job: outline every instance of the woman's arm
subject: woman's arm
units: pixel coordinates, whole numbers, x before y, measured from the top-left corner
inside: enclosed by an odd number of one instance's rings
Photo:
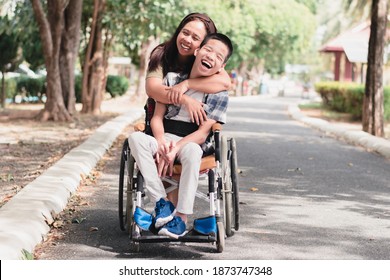
[[[147,77],[145,87],[148,96],[153,99],[159,103],[166,104],[178,104],[185,105],[190,112],[191,120],[192,122],[196,122],[198,125],[207,119],[206,113],[204,112],[202,103],[190,97],[183,94],[185,91],[179,94],[175,95],[179,98],[175,99],[171,99],[172,96],[168,94],[172,88],[164,85],[162,79],[156,76]]]
[[[150,77],[146,79],[145,84],[145,89],[148,96],[158,102],[165,104],[172,104],[169,99],[168,92],[171,88],[167,86],[164,85],[163,82],[162,78],[154,77]]]
[[[231,86],[231,80],[227,72],[223,69],[220,72],[211,76],[191,79],[186,80],[188,85],[188,88],[196,90],[211,94],[217,93],[225,90],[229,90]]]
[[[231,81],[229,75],[223,68],[222,71],[211,76],[188,79],[174,86],[168,91],[168,95],[170,100],[180,100],[182,94],[186,92],[187,90],[192,89],[194,90],[212,94],[227,90],[231,87]]]

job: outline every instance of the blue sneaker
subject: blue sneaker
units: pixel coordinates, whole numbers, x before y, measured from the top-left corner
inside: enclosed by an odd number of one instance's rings
[[[161,235],[167,236],[172,238],[177,239],[181,236],[183,236],[186,232],[186,226],[182,219],[180,217],[176,216],[174,216],[172,220],[159,230],[158,234]]]
[[[155,211],[155,215],[154,224],[155,228],[159,228],[163,226],[169,222],[173,219],[176,212],[176,210],[173,204],[169,201],[167,201],[162,198],[160,200],[156,202]]]

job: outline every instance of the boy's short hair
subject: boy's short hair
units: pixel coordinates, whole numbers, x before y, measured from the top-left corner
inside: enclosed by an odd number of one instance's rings
[[[226,63],[230,57],[233,51],[233,46],[231,40],[225,35],[221,33],[213,33],[209,34],[205,37],[200,46],[201,49],[208,41],[212,39],[220,41],[225,44],[228,48],[228,54],[225,58],[225,60],[224,62]]]

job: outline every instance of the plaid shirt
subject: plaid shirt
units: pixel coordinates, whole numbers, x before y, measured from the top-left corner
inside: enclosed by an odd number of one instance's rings
[[[226,123],[226,114],[228,103],[228,92],[226,91],[222,91],[214,94],[206,94],[205,97],[206,99],[204,108],[208,118],[216,121],[223,124]]]
[[[226,114],[228,103],[228,91],[223,91],[213,94],[208,94],[204,93],[203,101],[204,105],[204,109],[206,113],[208,118],[216,121],[223,124],[226,123]],[[164,82],[166,86],[172,86],[179,83],[187,78],[186,76],[182,76],[176,73],[171,72],[166,75]],[[167,105],[167,112],[164,118],[170,119],[177,115],[182,108],[182,106],[178,105]]]

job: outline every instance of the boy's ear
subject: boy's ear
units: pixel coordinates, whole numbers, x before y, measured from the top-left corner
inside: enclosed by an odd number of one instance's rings
[[[223,70],[226,65],[226,64],[225,62],[217,72],[218,73],[220,73],[222,70],[222,68]]]

